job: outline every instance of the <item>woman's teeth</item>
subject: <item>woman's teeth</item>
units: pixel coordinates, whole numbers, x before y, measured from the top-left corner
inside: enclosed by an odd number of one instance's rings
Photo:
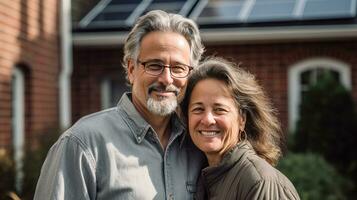
[[[214,136],[219,134],[219,131],[199,131],[200,134],[204,136]]]

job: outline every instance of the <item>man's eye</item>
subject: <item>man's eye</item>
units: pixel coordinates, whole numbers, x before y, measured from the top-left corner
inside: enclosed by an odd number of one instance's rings
[[[176,65],[171,67],[172,72],[176,73],[180,73],[185,72],[187,67],[183,65]]]
[[[148,70],[157,71],[162,70],[162,66],[163,67],[161,64],[155,63],[148,63],[146,67]]]

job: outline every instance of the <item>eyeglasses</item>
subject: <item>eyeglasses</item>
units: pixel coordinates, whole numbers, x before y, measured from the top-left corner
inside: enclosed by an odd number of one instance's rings
[[[163,72],[165,68],[169,68],[171,76],[177,78],[184,78],[188,76],[193,67],[184,64],[166,65],[156,61],[152,61],[142,62],[139,60],[138,59],[138,63],[144,66],[144,71],[148,74],[155,76],[159,76]]]

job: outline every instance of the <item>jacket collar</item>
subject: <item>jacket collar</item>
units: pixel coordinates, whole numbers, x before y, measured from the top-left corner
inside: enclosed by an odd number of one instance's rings
[[[226,173],[226,171],[230,170],[236,163],[241,161],[243,160],[245,156],[244,155],[249,152],[255,154],[255,152],[249,141],[243,141],[239,143],[226,153],[224,155],[220,163],[216,166],[207,167],[201,171],[203,175],[207,181],[207,183],[213,183],[219,180],[220,179],[222,174]]]
[[[126,115],[124,119],[129,125],[134,136],[138,144],[140,144],[144,139],[147,133],[150,132],[155,133],[154,129],[151,126],[140,114],[137,110],[133,104],[131,100],[131,92],[126,92],[128,93],[124,93],[119,102],[117,106],[118,111],[119,110],[123,110]],[[184,135],[185,129],[183,124],[176,113],[173,113],[170,120],[171,126],[171,134],[170,138],[175,138],[181,135],[183,135],[180,141],[180,144],[182,144],[185,137]]]

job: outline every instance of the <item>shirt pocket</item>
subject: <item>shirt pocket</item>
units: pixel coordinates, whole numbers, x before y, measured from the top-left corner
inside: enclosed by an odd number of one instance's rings
[[[189,195],[188,199],[194,199],[194,197],[197,191],[197,187],[196,183],[191,181],[187,181],[186,183],[186,187],[188,195]]]

